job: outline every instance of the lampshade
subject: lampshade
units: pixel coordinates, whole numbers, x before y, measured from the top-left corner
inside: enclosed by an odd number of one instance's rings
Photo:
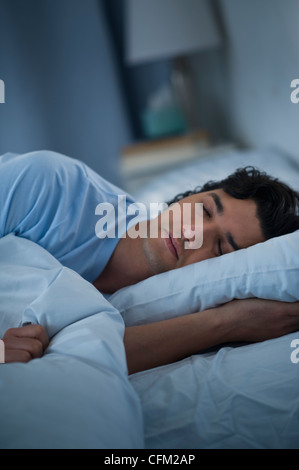
[[[149,61],[170,58],[190,54],[199,50],[214,47],[220,44],[220,35],[208,0],[126,0],[126,39],[126,62],[131,65]]]

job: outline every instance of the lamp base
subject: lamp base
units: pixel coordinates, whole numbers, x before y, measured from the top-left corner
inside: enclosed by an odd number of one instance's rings
[[[173,59],[172,68],[171,79],[171,83],[173,88],[173,92],[178,104],[182,111],[185,117],[188,126],[188,130],[192,132],[196,131],[198,129],[199,125],[197,114],[194,104],[195,98],[194,85],[191,70],[188,61],[185,57],[178,57]]]

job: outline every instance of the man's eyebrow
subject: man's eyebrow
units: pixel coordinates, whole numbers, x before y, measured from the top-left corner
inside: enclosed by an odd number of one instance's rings
[[[218,194],[214,193],[209,194],[211,195],[215,203],[217,211],[218,214],[221,215],[223,213],[224,209],[222,202]],[[225,235],[228,242],[232,247],[235,251],[242,249],[240,247],[235,241],[231,233],[229,232],[228,231]]]
[[[211,195],[215,203],[217,210],[217,211],[219,215],[223,213],[224,208],[220,198],[217,193],[213,193],[209,194]]]

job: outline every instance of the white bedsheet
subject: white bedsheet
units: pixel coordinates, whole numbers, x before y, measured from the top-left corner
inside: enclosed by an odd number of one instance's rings
[[[291,341],[299,338],[298,332],[281,338],[257,344],[235,347],[224,347],[215,352],[196,355],[179,362],[133,375],[131,381],[140,398],[144,416],[145,434],[145,447],[152,449],[257,449],[278,449],[299,448],[299,402],[298,395],[299,373],[299,363],[291,362]]]

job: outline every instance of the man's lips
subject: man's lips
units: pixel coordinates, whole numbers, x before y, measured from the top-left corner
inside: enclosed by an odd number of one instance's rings
[[[176,242],[169,233],[165,240],[166,242],[166,244],[169,250],[172,254],[177,260],[179,259],[178,250],[178,248]]]

